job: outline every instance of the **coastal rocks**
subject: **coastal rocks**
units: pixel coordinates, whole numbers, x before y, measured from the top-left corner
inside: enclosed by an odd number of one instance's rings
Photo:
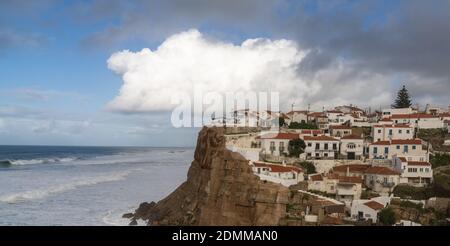
[[[204,127],[199,134],[194,159],[188,172],[187,181],[182,184],[171,194],[157,203],[142,203],[133,215],[132,220],[143,219],[150,225],[261,225],[278,225],[281,218],[285,218],[289,192],[286,187],[273,183],[261,181],[253,172],[247,160],[239,154],[225,148],[224,128],[210,128]]]

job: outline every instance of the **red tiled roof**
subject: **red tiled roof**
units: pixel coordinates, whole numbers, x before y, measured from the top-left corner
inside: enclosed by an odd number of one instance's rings
[[[356,173],[362,173],[371,166],[367,165],[361,164],[350,164],[348,165],[342,165],[333,167],[332,171],[335,172],[346,172],[348,167],[349,171],[349,172]]]
[[[308,116],[317,117],[326,117],[323,112],[311,112],[313,113],[309,113]]]
[[[336,139],[335,138],[323,135],[319,136],[304,136],[304,140],[307,141],[340,141]]]
[[[400,139],[393,139],[392,141],[391,139],[391,144],[420,144],[418,145],[422,144],[422,141],[419,139],[408,139],[404,140]]]
[[[399,157],[399,159],[403,162],[407,162],[407,159],[404,157]]]
[[[285,166],[273,164],[269,164],[265,163],[256,162],[252,164],[256,166],[254,167],[266,167],[270,169],[270,172],[295,172],[300,173],[304,171],[301,168],[292,166]]]
[[[341,138],[342,139],[358,139],[362,140],[363,138],[361,136],[355,135],[347,135]]]
[[[323,178],[321,174],[314,174],[316,175],[311,175],[310,178],[312,181],[323,181]]]
[[[415,166],[430,166],[432,165],[428,162],[411,161],[410,161],[408,161],[408,165]]]
[[[329,127],[332,129],[351,129],[351,127],[350,126],[340,125],[333,125]]]
[[[393,125],[376,125],[372,126],[375,128],[375,127],[379,128],[377,127],[386,128],[413,128],[408,124],[397,124]]]
[[[378,166],[372,166],[367,169],[366,169],[365,173],[372,174],[389,175],[399,175],[399,173],[398,172],[386,167]]]
[[[348,176],[340,176],[339,178],[339,182],[348,183],[362,183],[362,181],[361,177],[355,176],[356,177]]]
[[[336,110],[329,110],[325,112],[329,113],[344,113],[342,111]]]
[[[372,145],[390,145],[390,142],[388,141],[378,141],[371,144]]]
[[[301,134],[322,134],[322,130],[301,130]]]
[[[382,204],[375,201],[369,201],[363,204],[370,208],[376,210],[380,210],[384,208],[384,206]]]
[[[437,117],[430,114],[419,113],[415,113],[413,114],[395,114],[390,117],[393,119],[402,119],[419,118],[435,118]]]
[[[273,133],[267,133],[261,136],[257,136],[256,139],[297,139],[299,138],[299,134],[295,133],[277,133],[279,134]]]
[[[291,115],[293,114],[296,113],[306,114],[308,112],[305,110],[293,110],[295,111],[291,111],[286,114]]]
[[[441,117],[450,117],[450,113],[442,113],[438,115]]]

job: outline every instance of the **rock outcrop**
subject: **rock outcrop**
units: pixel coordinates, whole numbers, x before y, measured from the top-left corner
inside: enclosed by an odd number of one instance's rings
[[[226,149],[225,144],[224,129],[214,127],[210,128],[204,127],[199,134],[193,162],[189,169],[186,181],[167,197],[156,203],[142,203],[132,216],[131,220],[143,219],[151,225],[278,225],[286,213],[286,207],[289,197],[289,189],[278,184],[262,181],[254,174],[247,160],[239,154]]]

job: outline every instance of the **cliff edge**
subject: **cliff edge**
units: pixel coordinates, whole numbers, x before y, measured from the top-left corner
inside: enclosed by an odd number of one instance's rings
[[[193,161],[188,171],[187,180],[168,196],[159,202],[142,203],[136,211],[128,216],[132,218],[132,223],[139,219],[147,221],[149,225],[233,225],[237,226],[252,225],[278,225],[281,219],[285,217],[288,200],[289,189],[278,184],[262,181],[254,174],[247,160],[239,154],[226,149],[225,142],[224,129],[215,127],[210,128],[204,127],[199,134]]]

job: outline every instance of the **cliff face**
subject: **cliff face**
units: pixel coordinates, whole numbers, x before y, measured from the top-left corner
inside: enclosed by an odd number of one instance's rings
[[[286,187],[273,183],[261,181],[253,172],[247,161],[240,154],[232,152],[225,148],[224,128],[208,128],[204,127],[199,134],[194,159],[188,171],[187,181],[182,184],[171,194],[157,203],[142,203],[132,216],[132,220],[141,219],[148,221],[148,225],[274,225],[278,225],[281,219],[285,217],[289,191]]]

